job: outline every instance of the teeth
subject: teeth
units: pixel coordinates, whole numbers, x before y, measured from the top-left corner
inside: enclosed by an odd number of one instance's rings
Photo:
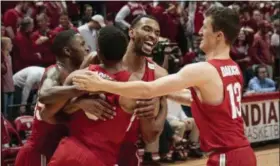
[[[148,44],[150,45],[153,45],[153,42],[149,41],[144,42]]]

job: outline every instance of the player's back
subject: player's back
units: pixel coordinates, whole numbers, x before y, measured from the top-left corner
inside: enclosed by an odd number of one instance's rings
[[[121,142],[125,136],[126,130],[129,125],[132,114],[123,111],[119,104],[119,95],[105,93],[106,101],[110,103],[111,106],[115,107],[116,116],[112,119],[106,121],[89,119],[83,110],[77,111],[70,115],[69,128],[70,133],[70,137],[77,139],[93,152],[98,158],[102,158],[107,165],[116,164],[116,158]],[[92,71],[98,71],[99,75],[106,79],[114,80],[119,81],[128,81],[130,74],[126,71],[120,71],[113,74],[109,73],[101,67],[97,65],[92,65],[88,68]]]
[[[241,111],[242,88],[243,84],[243,78],[240,70],[237,64],[233,60],[229,59],[227,60],[212,60],[208,61],[211,65],[215,67],[218,72],[223,84],[223,100],[221,104],[215,105],[206,104],[201,102],[194,88],[191,88],[193,98],[193,102],[191,106],[192,113],[196,123],[200,131],[200,137],[201,147],[204,151],[221,150],[223,151],[237,148],[246,146],[250,145],[244,133],[244,126]]]

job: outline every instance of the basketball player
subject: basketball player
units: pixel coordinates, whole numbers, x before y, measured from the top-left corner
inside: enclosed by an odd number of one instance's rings
[[[135,80],[140,80],[151,81],[165,74],[166,76],[166,71],[156,65],[150,60],[145,57],[150,56],[153,48],[156,44],[158,40],[159,32],[159,26],[157,22],[153,17],[147,16],[141,16],[133,21],[131,31],[131,39],[128,46],[127,51],[123,59],[122,64],[122,68],[132,73],[128,81]],[[130,129],[127,134],[124,142],[122,147],[120,151],[121,155],[120,160],[120,165],[137,165],[138,163],[136,156],[135,157],[137,148],[135,144],[141,131],[142,136],[145,142],[149,142],[153,141],[163,128],[164,121],[166,116],[165,104],[165,100],[161,101],[162,107],[159,112],[159,100],[156,100],[156,104],[155,115],[157,115],[157,118],[149,119],[149,117],[141,116],[146,118],[140,118],[140,120],[133,120]],[[136,105],[136,101],[123,97],[119,97],[119,104],[123,110],[130,114],[132,113]],[[146,114],[145,113],[144,109],[136,109],[135,114],[139,117],[142,113]],[[123,154],[127,154],[132,155],[122,158]],[[180,97],[173,95],[174,99],[178,100]],[[101,133],[107,132],[105,126]],[[185,97],[181,97],[182,101],[186,101]],[[91,129],[95,128],[93,123]],[[115,139],[120,136],[116,136],[112,139]],[[95,152],[97,156],[101,152],[97,153]],[[108,162],[108,158],[105,160]],[[108,50],[114,50],[112,49],[107,49]],[[85,133],[90,133],[88,132],[82,132]],[[90,137],[95,137],[93,136],[87,136]],[[158,69],[157,71],[154,69]],[[189,103],[189,95],[188,98]],[[139,102],[142,103],[143,101]]]
[[[101,120],[92,119],[91,116],[86,115],[83,110],[67,111],[70,115],[69,128],[70,133],[68,137],[62,140],[58,147],[49,164],[51,166],[62,165],[77,166],[75,165],[85,166],[95,164],[101,166],[116,164],[116,160],[118,155],[120,143],[121,143],[128,127],[132,116],[129,112],[125,112],[120,105],[119,96],[112,94],[104,94],[108,102],[115,107],[116,116],[112,119],[105,122]],[[127,46],[127,40],[124,34],[117,28],[113,26],[107,26],[100,30],[97,42],[98,56],[102,63],[99,65],[90,65],[87,70],[98,71],[103,78],[119,81],[127,81],[130,77],[130,73],[124,70],[121,62]],[[115,43],[112,45],[109,43]]]
[[[46,165],[46,162],[49,160],[61,138],[67,134],[66,128],[62,125],[56,124],[56,120],[54,116],[47,118],[46,117],[42,118],[40,115],[40,111],[54,112],[54,110],[58,110],[63,107],[68,98],[64,99],[61,94],[65,95],[69,97],[74,97],[79,95],[83,93],[72,88],[70,92],[71,87],[67,89],[60,88],[60,94],[53,93],[57,96],[51,96],[56,100],[52,101],[48,101],[48,103],[44,105],[38,101],[34,112],[35,116],[31,135],[24,146],[21,149],[17,157],[15,165],[18,166],[39,166]],[[42,85],[39,92],[39,101],[41,96],[44,96],[45,91],[49,91],[50,87],[57,85],[60,85],[66,75],[64,75],[71,72],[74,70],[79,69],[80,65],[82,67],[88,63],[87,61],[92,61],[87,57],[84,61],[84,57],[88,54],[88,50],[81,36],[75,32],[71,30],[60,33],[55,39],[54,42],[54,52],[57,57],[57,64],[49,67],[46,70],[42,80]],[[107,110],[105,112],[110,109],[110,105],[103,102],[96,102],[92,101],[88,106],[101,108],[99,110]],[[90,109],[86,109],[90,111]]]
[[[103,79],[93,72],[89,75],[74,76],[73,80],[74,84],[81,90],[96,91],[105,91],[123,96],[134,98],[150,98],[165,95],[186,88],[190,88],[194,100],[191,106],[194,119],[200,131],[200,140],[202,151],[211,152],[207,164],[209,166],[227,165],[228,166],[256,166],[256,157],[244,133],[243,122],[241,111],[241,103],[243,79],[241,72],[237,64],[229,56],[230,47],[239,33],[240,28],[239,17],[233,10],[223,7],[211,7],[206,13],[204,24],[200,32],[202,39],[200,47],[205,53],[207,58],[207,62],[201,62],[188,65],[182,68],[179,72],[156,80],[151,82],[144,82],[138,81],[121,83]]]

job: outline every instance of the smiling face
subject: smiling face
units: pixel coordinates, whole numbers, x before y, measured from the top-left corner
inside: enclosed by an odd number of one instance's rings
[[[136,51],[137,55],[146,56],[151,56],[152,54],[152,52],[158,41],[160,34],[160,30],[158,22],[155,20],[147,17],[143,17],[130,29],[129,34],[129,35],[131,39],[134,43],[135,53]]]
[[[204,53],[210,52],[215,46],[217,41],[216,41],[218,33],[213,31],[212,22],[212,18],[210,17],[206,17],[204,20],[203,25],[199,32],[199,34],[202,38],[202,39],[200,43],[200,49],[204,51]]]

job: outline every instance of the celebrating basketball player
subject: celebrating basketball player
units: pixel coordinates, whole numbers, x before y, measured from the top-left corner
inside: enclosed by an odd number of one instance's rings
[[[200,31],[202,38],[200,47],[206,54],[207,61],[187,65],[181,69],[178,73],[163,77],[151,82],[134,81],[121,83],[107,80],[102,78],[94,72],[83,75],[75,75],[72,82],[81,90],[96,91],[104,91],[132,98],[152,98],[158,96],[162,96],[186,88],[190,88],[192,94],[193,100],[191,108],[195,121],[200,131],[201,149],[207,152],[211,152],[207,165],[212,166],[224,165],[233,166],[256,166],[256,157],[244,133],[243,121],[241,111],[241,103],[243,80],[241,72],[237,64],[229,57],[230,46],[234,41],[238,34],[240,29],[239,16],[231,9],[223,7],[211,7],[206,13],[204,24]]]

